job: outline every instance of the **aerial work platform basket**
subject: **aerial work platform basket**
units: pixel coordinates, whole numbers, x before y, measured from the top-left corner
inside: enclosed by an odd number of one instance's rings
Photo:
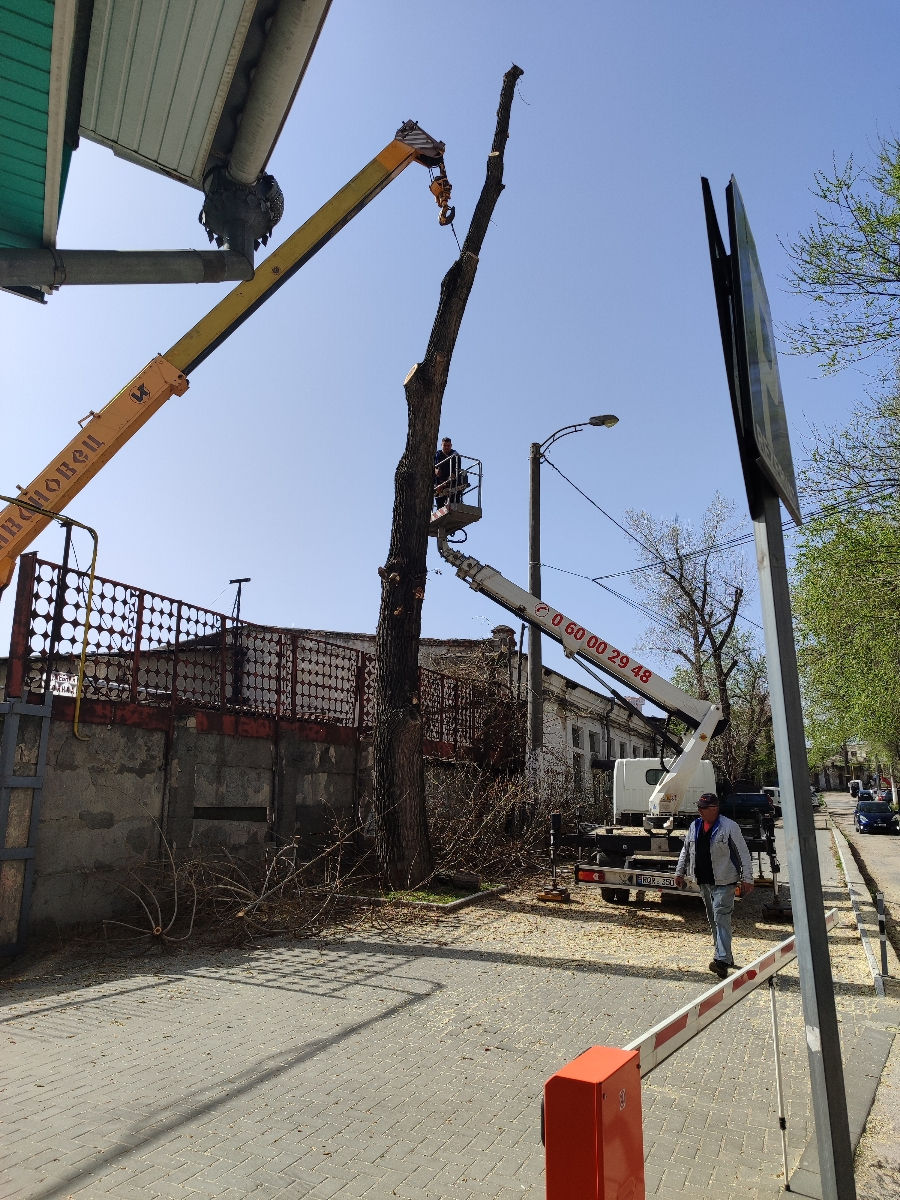
[[[429,536],[436,536],[440,533],[452,534],[481,519],[482,464],[480,460],[458,454],[459,466],[452,470],[450,477],[436,485],[435,492],[435,505],[429,521]]]

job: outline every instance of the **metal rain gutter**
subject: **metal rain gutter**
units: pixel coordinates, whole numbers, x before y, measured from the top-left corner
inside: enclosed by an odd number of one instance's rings
[[[266,41],[229,158],[227,173],[234,180],[247,186],[255,184],[268,159],[304,74],[332,0],[281,0]]]
[[[51,51],[47,138],[46,148],[42,239],[45,245],[55,245],[61,197],[62,164],[64,147],[68,92],[73,43],[75,35],[77,0],[57,0],[54,8]]]

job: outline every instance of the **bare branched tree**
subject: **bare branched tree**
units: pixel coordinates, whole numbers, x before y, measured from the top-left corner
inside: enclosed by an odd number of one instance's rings
[[[659,519],[644,511],[628,511],[625,523],[643,546],[643,565],[648,568],[632,575],[633,584],[656,616],[645,636],[645,646],[688,668],[697,697],[709,700],[711,676],[726,720],[732,715],[727,681],[739,662],[730,644],[745,593],[745,570],[742,556],[729,548],[740,533],[731,503],[717,494],[703,515],[698,529],[675,520]]]
[[[415,886],[433,871],[433,859],[426,817],[421,709],[418,691],[418,652],[426,577],[427,529],[433,498],[433,456],[439,430],[441,407],[455,344],[474,281],[482,245],[503,185],[504,155],[516,82],[523,72],[514,65],[504,75],[493,143],[487,162],[486,178],[459,256],[442,280],[439,303],[425,355],[404,382],[408,413],[407,442],[395,474],[395,495],[389,553],[382,569],[382,595],[376,637],[375,723],[373,744],[374,776],[373,804],[376,850],[384,881],[394,888]]]

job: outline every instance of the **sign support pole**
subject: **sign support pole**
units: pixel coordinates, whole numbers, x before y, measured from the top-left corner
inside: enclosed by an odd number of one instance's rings
[[[799,525],[802,520],[772,329],[773,321],[756,248],[736,179],[732,176],[726,191],[730,253],[723,242],[708,181],[702,181],[711,262],[722,342],[742,469],[754,528],[775,746],[781,790],[789,876],[823,1200],[857,1200],[837,1018],[823,903],[780,506],[781,501]]]
[[[783,800],[783,816],[802,1001],[823,1200],[855,1200],[856,1195],[833,981],[828,946],[810,785],[779,499],[769,486],[759,478],[757,494],[761,502],[753,515],[776,755]]]

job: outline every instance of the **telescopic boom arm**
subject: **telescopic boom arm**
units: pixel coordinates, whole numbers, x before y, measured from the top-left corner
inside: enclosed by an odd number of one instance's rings
[[[454,549],[448,544],[446,532],[440,531],[437,536],[439,552],[444,559],[456,568],[456,575],[476,591],[484,594],[514,615],[537,626],[561,645],[567,657],[582,659],[671,715],[680,719],[693,729],[667,776],[661,780],[650,800],[650,816],[677,811],[681,795],[707,747],[709,739],[722,727],[722,709],[716,704],[694,697],[652,671],[633,656],[618,649],[612,644],[505,578],[496,569]]]

